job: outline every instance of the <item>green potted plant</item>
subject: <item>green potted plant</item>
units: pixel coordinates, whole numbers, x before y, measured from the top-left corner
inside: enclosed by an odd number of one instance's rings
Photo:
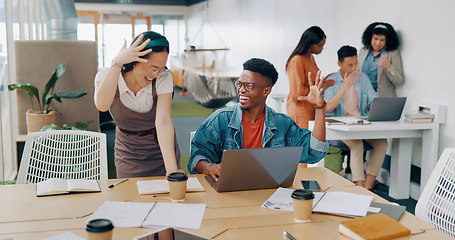
[[[38,88],[34,86],[29,83],[20,83],[12,84],[8,85],[8,91],[16,90],[20,90],[25,91],[29,94],[31,101],[32,105],[32,109],[29,109],[26,114],[27,122],[27,132],[33,132],[40,131],[43,126],[48,125],[55,123],[55,110],[50,109],[50,105],[53,99],[59,102],[62,102],[61,98],[65,98],[72,99],[79,98],[87,94],[84,92],[76,91],[62,92],[58,93],[54,93],[54,88],[57,81],[63,74],[65,71],[66,63],[61,63],[54,71],[51,77],[48,81],[41,96],[40,95]],[[36,97],[40,109],[36,110],[33,101],[33,97]]]

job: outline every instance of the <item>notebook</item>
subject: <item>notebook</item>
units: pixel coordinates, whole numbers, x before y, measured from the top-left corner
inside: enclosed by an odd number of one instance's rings
[[[355,240],[382,240],[393,239],[404,236],[407,236],[411,234],[410,230],[398,222],[389,217],[382,213],[372,215],[354,219],[342,221],[339,226],[339,232]]]
[[[379,213],[383,213],[395,220],[398,221],[406,209],[406,208],[407,207],[393,204],[387,204],[383,203],[371,202],[367,215],[371,215]]]
[[[218,192],[238,191],[247,190],[264,189],[282,187],[290,187],[293,183],[294,178],[303,149],[303,146],[294,146],[290,147],[258,148],[248,149],[224,150],[222,158],[219,181],[215,182],[209,174],[205,177]]]
[[[369,121],[396,121],[400,119],[403,111],[406,100],[406,97],[378,97],[373,100],[372,104],[368,113],[368,117],[366,119]]]

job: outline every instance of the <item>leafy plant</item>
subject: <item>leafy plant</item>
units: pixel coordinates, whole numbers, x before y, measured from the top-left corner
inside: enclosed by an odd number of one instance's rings
[[[25,91],[29,94],[32,104],[32,108],[34,111],[33,98],[35,96],[39,104],[39,111],[45,113],[49,113],[50,109],[50,104],[54,98],[57,102],[62,102],[62,98],[72,99],[79,98],[87,94],[85,92],[75,91],[64,92],[58,93],[54,93],[54,88],[57,81],[63,74],[65,71],[66,63],[61,63],[54,71],[51,77],[47,83],[42,94],[41,99],[38,88],[34,86],[29,83],[20,83],[12,84],[8,85],[8,91],[19,90]]]

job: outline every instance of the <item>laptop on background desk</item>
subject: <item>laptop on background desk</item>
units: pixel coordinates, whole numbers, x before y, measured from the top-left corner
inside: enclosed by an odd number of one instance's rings
[[[291,146],[289,147],[259,148],[228,150],[224,150],[222,158],[220,174],[218,182],[214,181],[210,175],[204,176],[218,192],[223,192],[249,190],[274,188],[283,187],[288,187],[292,186],[294,178],[302,152],[303,146]]]
[[[369,111],[366,120],[371,121],[396,121],[400,119],[406,102],[406,97],[376,97],[373,101]]]

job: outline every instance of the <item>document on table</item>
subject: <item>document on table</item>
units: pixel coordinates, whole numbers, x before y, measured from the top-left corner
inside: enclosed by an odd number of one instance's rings
[[[152,227],[161,226],[183,228],[199,229],[205,212],[206,204],[192,204],[170,203],[144,203],[128,202],[106,201],[94,212],[87,222],[93,219],[102,218],[112,220],[114,227]]]
[[[313,192],[315,196],[313,200],[313,212],[321,212],[336,215],[356,217],[362,216],[366,216],[369,207],[374,196],[363,195],[343,192]],[[272,195],[262,206],[264,208],[293,211],[292,200],[291,195],[294,189],[288,189],[279,187]]]
[[[364,119],[353,117],[329,117],[331,118],[327,118],[326,121],[329,124],[340,124],[357,125],[370,124],[372,123]]]
[[[169,193],[169,184],[167,180],[149,180],[145,181],[137,181],[138,190],[140,195],[149,194]],[[204,187],[201,184],[196,177],[189,177],[187,183],[187,192],[190,192],[205,191]]]

